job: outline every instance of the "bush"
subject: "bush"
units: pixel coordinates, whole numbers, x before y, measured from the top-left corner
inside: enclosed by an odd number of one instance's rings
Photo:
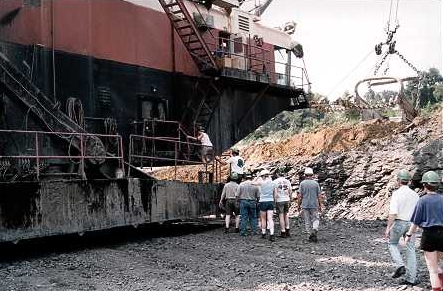
[[[420,113],[419,111],[420,116],[429,117],[433,115],[435,111],[439,109],[441,106],[441,104],[439,103],[432,103],[429,101],[424,107],[420,109]]]

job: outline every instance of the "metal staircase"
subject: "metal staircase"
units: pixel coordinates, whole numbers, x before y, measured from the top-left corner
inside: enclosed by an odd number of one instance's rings
[[[222,91],[214,82],[210,81],[202,85],[202,82],[197,82],[195,86],[196,93],[194,95],[195,97],[189,99],[185,110],[182,116],[181,123],[188,128],[194,128],[197,124],[207,128],[217,107],[219,106],[220,99],[222,94]]]
[[[54,132],[58,137],[66,141],[73,147],[80,151],[82,150],[84,146],[88,147],[87,152],[92,155],[88,145],[92,145],[94,151],[102,153],[105,152],[102,141],[97,136],[88,136],[84,141],[77,133],[87,133],[82,127],[75,122],[59,109],[59,104],[50,99],[37,87],[17,68],[12,64],[4,54],[0,53],[0,91],[7,92],[7,95],[17,100],[23,104],[29,112],[32,112],[37,118],[50,132]],[[101,163],[101,160],[97,160],[97,163]],[[71,135],[64,133],[74,133]]]
[[[182,0],[159,0],[159,2],[163,8],[180,38],[200,70],[200,72],[205,73],[217,72],[219,69],[211,52],[196,25]]]
[[[55,132],[72,132],[83,133],[86,131],[77,124],[59,109],[59,105],[50,99],[38,88],[18,69],[12,64],[4,54],[0,53],[0,86],[10,92],[12,96],[19,100],[44,123],[49,130]]]

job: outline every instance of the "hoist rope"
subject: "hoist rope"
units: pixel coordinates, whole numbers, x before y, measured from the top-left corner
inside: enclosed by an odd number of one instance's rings
[[[398,18],[397,17],[398,13],[398,9],[399,3],[400,0],[397,0],[396,11],[395,17],[395,21],[396,25],[398,22]]]
[[[392,8],[393,0],[391,0],[390,3],[389,18],[388,17],[387,29],[388,33],[390,30],[390,23],[392,12]]]
[[[354,71],[358,69],[363,62],[372,54],[373,50],[372,47],[371,49],[361,61],[347,74],[339,81],[327,95],[328,97],[344,82]]]

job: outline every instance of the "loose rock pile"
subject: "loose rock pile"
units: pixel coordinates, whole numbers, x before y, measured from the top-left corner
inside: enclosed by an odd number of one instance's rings
[[[387,215],[387,206],[391,193],[396,187],[396,175],[399,169],[404,168],[414,173],[413,180],[413,186],[418,188],[421,175],[428,170],[443,172],[443,142],[441,134],[440,123],[434,121],[441,115],[437,114],[430,120],[416,121],[419,125],[402,133],[395,133],[403,130],[400,126],[393,132],[386,132],[384,137],[367,139],[354,148],[344,151],[325,151],[311,158],[294,156],[287,159],[281,159],[268,163],[259,163],[259,166],[273,169],[284,167],[288,170],[287,174],[294,186],[298,185],[303,172],[303,168],[307,166],[312,167],[317,175],[319,181],[327,195],[329,206],[326,215],[330,218],[365,219],[384,219]]]

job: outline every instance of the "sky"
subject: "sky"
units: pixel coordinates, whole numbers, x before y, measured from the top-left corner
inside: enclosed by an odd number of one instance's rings
[[[353,94],[355,84],[360,80],[373,75],[374,67],[379,57],[375,55],[374,47],[377,43],[384,42],[387,36],[385,30],[390,14],[391,0],[274,0],[262,16],[262,23],[275,27],[281,26],[287,21],[294,20],[297,24],[294,38],[303,45],[306,67],[312,86],[312,91],[326,95],[331,100],[338,98],[346,89]],[[442,0],[392,0],[391,23],[395,21],[395,9],[398,1],[397,19],[400,26],[395,34],[396,48],[411,63],[420,70],[427,70],[431,67],[435,67],[442,72],[443,52],[442,18],[443,8]],[[395,55],[388,56],[389,68],[387,75],[396,77],[415,76],[415,72]],[[381,72],[386,68],[382,67]]]

